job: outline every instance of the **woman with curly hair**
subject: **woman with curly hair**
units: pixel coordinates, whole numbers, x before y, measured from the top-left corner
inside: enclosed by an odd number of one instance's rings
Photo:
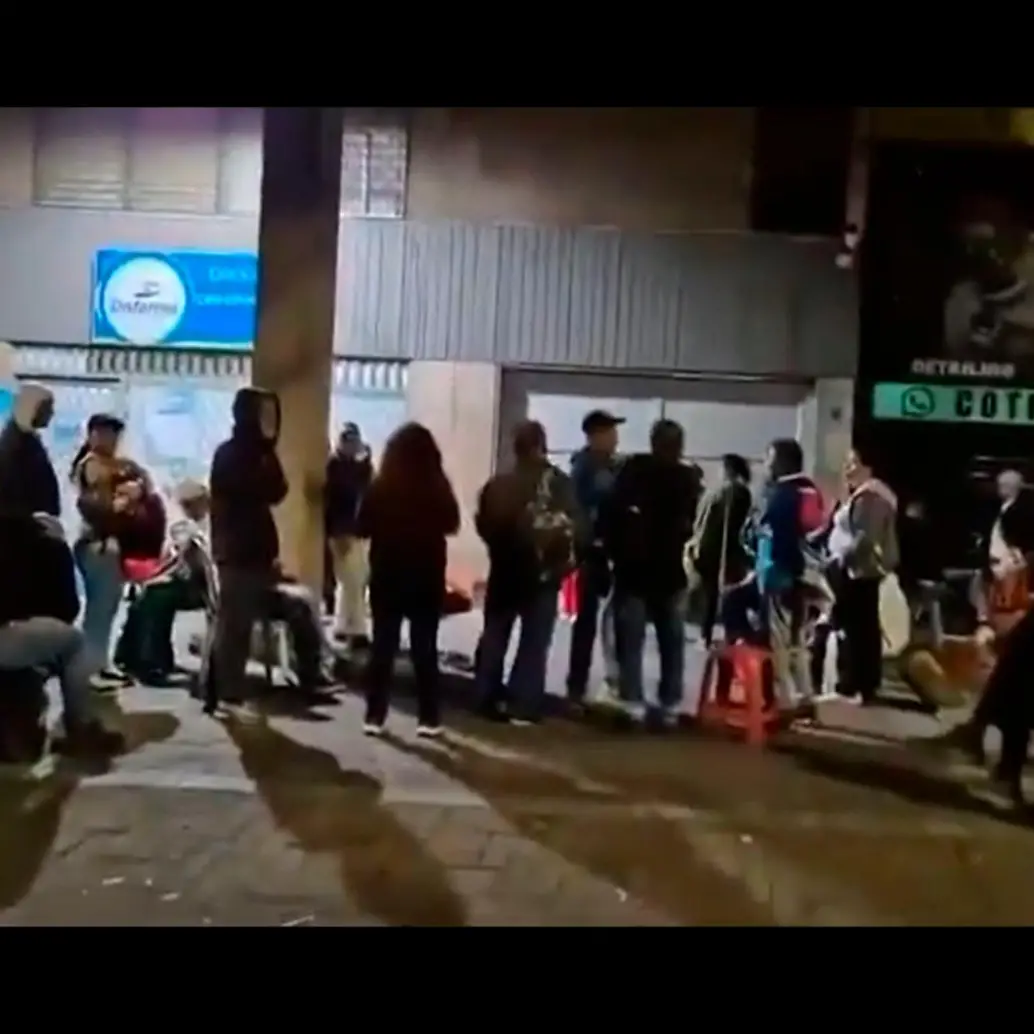
[[[418,736],[433,737],[440,733],[440,713],[437,633],[444,601],[448,537],[458,534],[461,516],[453,488],[444,471],[441,452],[430,430],[418,423],[407,423],[394,432],[386,445],[379,468],[361,502],[357,518],[357,537],[369,539],[369,584],[373,638],[367,677],[367,703],[364,733],[375,736],[382,733],[390,705],[390,685],[403,620],[408,621],[418,704]]]

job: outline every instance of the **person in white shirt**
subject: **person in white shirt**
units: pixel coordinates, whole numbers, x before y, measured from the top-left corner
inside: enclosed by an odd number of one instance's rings
[[[1015,613],[1019,617],[1028,607],[1030,590],[1028,557],[1034,550],[1034,513],[1020,473],[1010,468],[1000,472],[997,479],[997,489],[1000,505],[987,537],[981,572],[974,581],[971,597],[980,623],[985,626],[997,615]]]

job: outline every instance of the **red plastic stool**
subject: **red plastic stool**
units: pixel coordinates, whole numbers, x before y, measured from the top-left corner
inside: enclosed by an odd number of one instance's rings
[[[771,656],[768,650],[744,643],[716,646],[711,651],[706,662],[700,689],[697,718],[701,725],[731,730],[744,734],[747,744],[760,747],[778,726],[781,714],[775,699]]]
[[[577,571],[573,571],[562,580],[560,594],[560,614],[565,620],[572,621],[577,617],[580,600],[579,576]]]

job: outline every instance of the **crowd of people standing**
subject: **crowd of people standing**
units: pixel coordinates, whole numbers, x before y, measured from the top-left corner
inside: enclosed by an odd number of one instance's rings
[[[897,498],[857,447],[844,458],[844,495],[830,508],[806,473],[799,443],[780,438],[769,445],[763,485],[752,491],[750,463],[741,455],[724,456],[722,483],[706,493],[699,468],[687,461],[683,428],[667,418],[652,426],[649,450],[623,457],[618,451],[621,417],[596,409],[582,422],[586,443],[564,471],[552,462],[544,426],[525,420],[512,433],[512,463],[485,484],[478,497],[474,524],[488,551],[489,567],[473,682],[477,708],[488,719],[523,726],[543,720],[560,585],[574,573],[580,590],[566,679],[568,709],[578,714],[592,698],[608,704],[626,725],[674,725],[682,714],[689,598],[698,597],[703,645],[710,648],[719,623],[726,641],[751,640],[770,649],[778,701],[786,711],[810,719],[822,689],[874,704],[882,678],[881,598],[900,565],[905,587],[923,581],[917,539],[909,530],[922,516],[913,505],[901,516]],[[334,653],[323,635],[319,601],[282,570],[274,509],[287,495],[289,484],[276,453],[281,410],[275,394],[247,387],[234,398],[232,435],[214,452],[208,485],[184,481],[165,501],[145,468],[120,452],[123,421],[106,413],[93,416],[67,476],[75,489],[81,528],[70,548],[64,537],[58,476],[38,435],[54,414],[49,390],[25,383],[0,439],[0,557],[9,581],[0,606],[0,669],[47,668],[61,678],[67,749],[117,749],[121,738],[98,720],[94,695],[136,681],[158,682],[175,671],[171,625],[180,609],[207,609],[211,618],[210,664],[199,692],[209,708],[240,698],[255,625],[271,619],[288,624],[302,691],[318,695],[335,684]],[[448,539],[460,532],[461,512],[434,436],[419,423],[406,423],[390,437],[377,465],[356,424],[343,427],[327,466],[324,530],[338,597],[332,608],[334,637],[365,658],[366,734],[380,735],[390,716],[393,667],[407,623],[417,692],[418,736],[435,737],[441,729],[438,631],[446,605]],[[992,586],[1028,565],[1007,560],[1034,551],[1016,477],[1007,471],[1000,480],[1003,503],[987,546]],[[1025,747],[1030,721],[999,687],[955,738],[969,744],[990,721],[1011,722],[1012,742]],[[1018,655],[1034,652],[1034,618],[1019,623],[992,686],[1010,680]],[[651,701],[643,680],[644,643],[651,626],[657,641],[661,677]],[[109,645],[128,584],[133,596],[112,664]],[[594,694],[589,680],[598,639],[604,659],[604,687]],[[827,687],[822,658],[832,640],[837,643],[837,674]],[[511,671],[503,672],[510,641],[520,627]],[[1015,761],[1007,776],[1016,790]]]

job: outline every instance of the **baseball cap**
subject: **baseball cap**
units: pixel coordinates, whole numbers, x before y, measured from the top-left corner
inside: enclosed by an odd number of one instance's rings
[[[604,430],[624,424],[625,418],[616,416],[608,411],[600,409],[596,409],[589,412],[582,421],[582,432],[587,435],[599,430]]]
[[[124,421],[116,415],[108,413],[96,413],[89,417],[86,428],[88,433],[97,430],[110,430],[116,433],[121,433],[125,427]]]
[[[361,433],[358,424],[354,422],[347,422],[342,425],[340,436],[343,439],[357,440],[361,439]]]

